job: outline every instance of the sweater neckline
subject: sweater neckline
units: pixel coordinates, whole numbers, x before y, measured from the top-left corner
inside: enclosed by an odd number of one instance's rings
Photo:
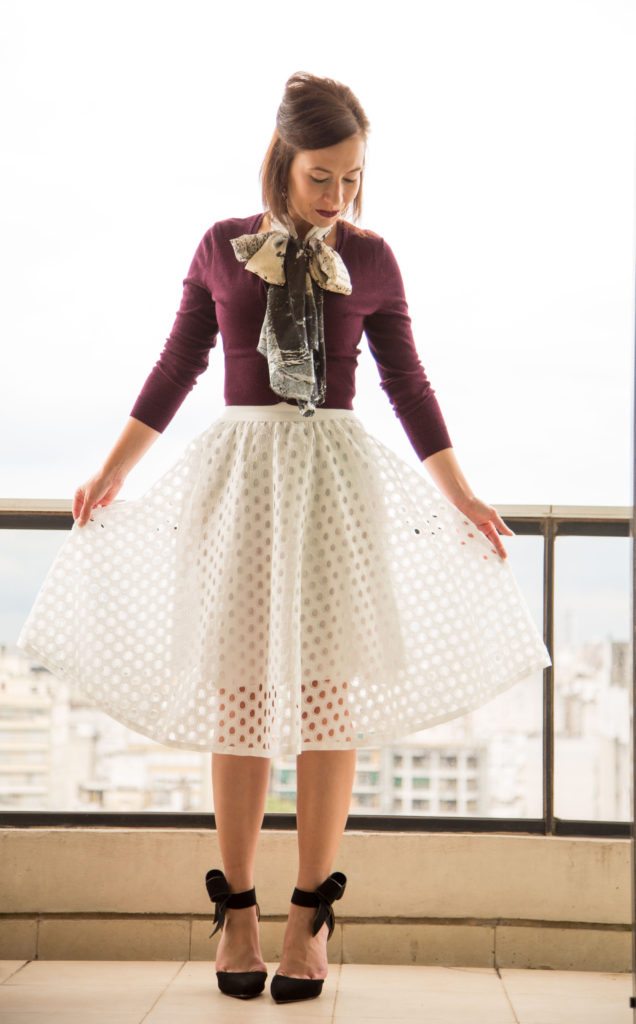
[[[343,241],[344,231],[344,225],[342,220],[338,219],[336,223],[336,236],[335,245],[333,246],[334,250],[340,253]],[[264,215],[264,211],[262,211],[249,219],[252,221],[252,233],[255,233],[258,226]]]

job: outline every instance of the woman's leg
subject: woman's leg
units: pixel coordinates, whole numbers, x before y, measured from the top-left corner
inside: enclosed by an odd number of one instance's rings
[[[254,865],[258,838],[262,824],[269,783],[271,759],[265,757],[212,753],[212,781],[215,819],[224,871],[232,892],[243,891],[254,887]],[[227,908],[225,923],[218,943],[215,966],[217,970],[242,971],[267,970],[261,954],[256,906],[244,908]]]
[[[297,811],[299,866],[296,887],[313,891],[334,869],[334,862],[349,812],[356,764],[356,748],[345,750],[306,751],[297,756]],[[311,936],[311,925],[317,909],[290,904],[279,973],[301,978],[326,978],[328,970],[326,945],[329,925],[324,923],[316,936]]]

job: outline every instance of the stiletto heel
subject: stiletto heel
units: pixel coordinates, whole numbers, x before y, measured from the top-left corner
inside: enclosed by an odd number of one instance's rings
[[[297,905],[314,907],[318,908],[312,924],[312,935],[316,935],[324,923],[328,923],[328,931],[327,942],[331,938],[335,925],[335,916],[331,905],[334,900],[341,898],[344,893],[347,879],[342,872],[336,871],[331,874],[312,892],[295,887],[290,901]],[[271,995],[277,1003],[288,1002],[318,997],[321,993],[324,979],[306,979],[274,973],[270,987]]]
[[[213,937],[216,932],[224,926],[226,908],[245,908],[255,905],[257,910],[257,917],[260,921],[260,909],[256,899],[255,888],[237,893],[230,893],[229,885],[223,871],[219,869],[209,869],[204,878],[209,897],[215,903],[214,928],[209,937]],[[225,994],[241,998],[250,998],[258,995],[263,991],[267,976],[267,971],[255,971],[237,972],[216,970],[218,988]]]

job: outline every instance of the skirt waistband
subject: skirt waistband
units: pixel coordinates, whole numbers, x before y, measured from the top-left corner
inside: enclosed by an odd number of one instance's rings
[[[227,405],[220,415],[220,419],[228,420],[290,420],[307,423],[321,419],[343,418],[358,419],[357,415],[354,410],[339,408],[331,408],[317,407],[311,416],[302,416],[297,406],[282,401],[271,405]]]

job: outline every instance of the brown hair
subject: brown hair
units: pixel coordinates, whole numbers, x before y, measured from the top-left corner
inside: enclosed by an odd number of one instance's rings
[[[298,151],[328,148],[358,133],[366,144],[370,128],[370,124],[357,98],[347,86],[330,78],[321,78],[299,70],[286,81],[284,96],[277,111],[275,129],[260,170],[263,205],[281,222],[291,226],[283,191],[286,190],[292,161]],[[362,211],[363,169],[360,173],[360,187],[353,201],[353,220],[359,220]]]

